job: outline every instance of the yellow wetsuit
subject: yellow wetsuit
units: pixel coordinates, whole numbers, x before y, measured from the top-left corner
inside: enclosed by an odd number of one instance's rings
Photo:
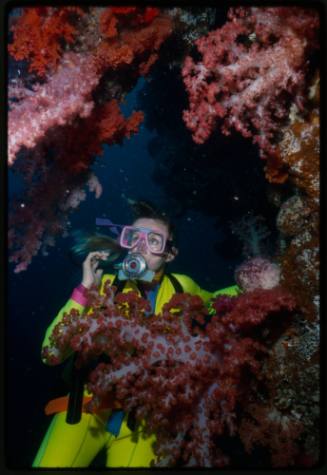
[[[124,418],[119,433],[117,437],[106,430],[106,423],[111,413],[109,409],[96,414],[91,414],[83,412],[80,422],[72,425],[65,422],[66,411],[59,412],[54,416],[33,463],[33,467],[88,467],[99,452],[104,449],[106,450],[106,467],[149,467],[151,462],[155,457],[152,446],[155,440],[154,434],[149,437],[143,436],[143,427],[141,423],[133,433],[127,425],[127,414]],[[172,274],[182,286],[184,292],[200,296],[207,303],[213,297],[219,294],[235,295],[238,291],[238,287],[234,286],[211,293],[202,289],[188,276],[179,274]],[[155,308],[155,314],[160,313],[164,304],[169,301],[175,292],[174,286],[168,277],[164,275],[157,293]],[[42,347],[49,345],[49,338],[54,328],[62,318],[64,313],[74,308],[81,312],[85,311],[85,307],[70,298],[48,328],[43,342]],[[127,281],[123,290],[124,293],[133,290],[139,291],[134,281]],[[103,294],[103,286],[107,279],[113,280],[115,276],[107,274],[102,277],[100,294]]]

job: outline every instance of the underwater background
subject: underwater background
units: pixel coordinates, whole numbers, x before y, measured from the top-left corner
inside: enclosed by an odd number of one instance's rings
[[[190,275],[202,288],[213,291],[235,284],[235,270],[246,260],[259,256],[277,263],[281,267],[283,287],[298,301],[296,312],[269,343],[276,353],[264,370],[273,375],[265,395],[283,420],[283,428],[288,427],[283,446],[268,437],[269,426],[267,413],[256,420],[265,435],[247,451],[244,434],[230,442],[224,433],[220,442],[231,458],[230,466],[235,468],[283,466],[312,467],[319,463],[319,297],[318,274],[319,170],[318,95],[307,91],[319,90],[319,43],[313,32],[318,31],[319,15],[314,8],[304,13],[300,8],[289,15],[294,42],[298,37],[297,18],[311,48],[303,48],[296,64],[285,87],[268,74],[266,85],[245,111],[227,104],[231,97],[241,102],[241,91],[263,71],[242,72],[229,86],[235,88],[228,98],[224,88],[215,90],[215,100],[226,108],[202,123],[199,112],[199,131],[194,129],[195,118],[186,118],[185,111],[197,106],[186,78],[198,77],[198,82],[219,83],[219,77],[213,74],[204,81],[195,65],[203,59],[208,42],[198,49],[195,41],[221,29],[231,21],[231,14],[243,27],[236,38],[228,31],[220,39],[226,52],[228,41],[240,48],[239,58],[213,57],[206,64],[241,64],[243,54],[254,60],[253,43],[261,43],[256,62],[265,61],[259,53],[284,42],[280,29],[285,13],[262,8],[251,10],[251,27],[257,38],[246,36],[244,14],[224,8],[172,8],[126,7],[86,8],[70,12],[68,7],[13,9],[8,16],[8,85],[10,109],[8,126],[9,165],[8,171],[9,255],[8,290],[8,315],[6,321],[6,457],[9,468],[30,468],[50,420],[43,410],[48,401],[68,392],[62,377],[63,365],[48,367],[42,363],[40,353],[45,330],[81,280],[81,266],[72,258],[73,230],[96,231],[95,217],[104,217],[121,224],[132,222],[131,204],[140,199],[149,200],[172,216],[176,225],[179,253],[169,271]],[[40,29],[45,18],[53,20],[53,31],[65,46],[57,56],[49,51],[46,58],[37,57],[37,39],[50,48],[45,34],[35,39],[34,52],[23,40],[31,24]],[[131,37],[144,32],[155,23],[156,33],[143,43],[144,51],[108,51],[119,34],[131,49]],[[274,153],[295,123],[293,142],[300,126],[308,125],[305,145],[279,153],[279,162]],[[98,54],[99,64],[94,70],[82,58],[95,56],[93,22],[102,14],[103,49]],[[270,20],[273,38],[267,39],[254,20],[265,13]],[[254,103],[267,108],[258,124]],[[185,71],[185,57],[193,57],[193,72]],[[294,103],[302,105],[297,111],[299,119],[289,119]],[[290,374],[279,377],[282,365],[290,367]],[[292,390],[307,394],[300,404]],[[64,82],[74,71],[80,70],[70,85]],[[50,117],[37,118],[44,108],[51,111]],[[299,414],[304,427],[299,431],[295,414]],[[291,447],[288,458],[279,456],[286,447]],[[234,113],[238,127],[226,122]],[[269,390],[277,385],[281,390],[270,397]],[[91,129],[98,120],[102,123],[102,130]],[[252,123],[247,132],[241,127],[247,120]],[[298,353],[287,353],[287,345],[295,347]],[[55,22],[59,10],[61,25],[67,25],[66,30]],[[75,88],[79,90],[73,100],[67,99]],[[253,139],[258,136],[269,137],[265,143]],[[297,374],[301,364],[304,369],[301,382]],[[64,59],[64,55],[72,52],[77,56]],[[73,37],[82,25],[78,41]],[[222,121],[230,134],[221,131]],[[9,137],[17,133],[12,145]]]

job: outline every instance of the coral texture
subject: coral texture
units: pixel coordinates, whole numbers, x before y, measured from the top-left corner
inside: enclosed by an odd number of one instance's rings
[[[312,82],[310,102],[310,107],[305,117],[296,117],[288,128],[284,130],[283,138],[279,145],[279,152],[282,162],[287,168],[289,176],[289,182],[294,190],[294,194],[284,201],[277,216],[277,226],[281,234],[281,238],[287,243],[287,247],[280,257],[282,268],[283,280],[290,290],[298,295],[300,299],[307,318],[312,321],[317,319],[317,311],[315,303],[319,295],[320,239],[319,233],[320,223],[319,211],[320,189],[320,132],[319,105],[319,74]]]
[[[275,145],[280,126],[288,117],[291,104],[295,102],[299,108],[303,109],[305,97],[307,59],[311,49],[316,48],[315,34],[318,30],[319,16],[315,10],[290,7],[274,8],[242,7],[230,10],[228,14],[229,21],[220,28],[197,40],[196,44],[202,59],[196,63],[190,56],[186,58],[182,72],[184,81],[189,97],[189,110],[184,111],[183,119],[191,131],[194,141],[200,144],[206,141],[220,123],[223,134],[230,134],[231,129],[235,129],[245,137],[251,137],[254,143],[258,144],[262,158],[276,153]]]
[[[13,197],[12,211],[10,215],[9,246],[12,251],[10,261],[15,263],[15,273],[25,270],[35,255],[49,243],[54,243],[53,237],[67,232],[69,214],[87,197],[84,189],[91,177],[90,168],[97,155],[102,154],[104,144],[117,144],[137,133],[143,118],[142,111],[134,112],[126,119],[120,111],[120,103],[136,83],[139,77],[148,73],[157,58],[161,45],[172,31],[172,21],[157,8],[119,7],[108,8],[96,7],[79,8],[71,7],[28,7],[20,10],[12,20],[13,41],[9,46],[9,53],[18,61],[27,63],[31,74],[20,75],[24,68],[18,69],[18,76],[11,79],[8,86],[9,96],[8,133],[8,160],[13,172],[21,176],[24,189],[23,194]]]
[[[250,291],[259,288],[268,289],[273,288],[280,283],[280,276],[281,272],[279,266],[275,263],[273,263],[267,259],[260,257],[256,257],[246,261],[239,266],[238,267],[235,272],[235,282],[245,291]]]
[[[24,12],[16,21],[13,27],[13,43],[10,44],[8,49],[10,54],[17,60],[27,60],[29,63],[29,72],[35,72],[41,77],[45,76],[47,71],[55,69],[59,62],[63,53],[63,44],[69,44],[73,42],[78,31],[74,23],[77,17],[85,14],[81,8],[71,7],[56,8],[50,7],[26,8]]]
[[[252,329],[269,321],[279,320],[281,316],[294,310],[294,299],[280,288],[268,290],[259,289],[234,298],[230,297],[228,306],[225,296],[218,298],[214,304],[217,312],[203,329],[206,310],[200,298],[184,294],[177,294],[164,307],[160,316],[143,317],[149,303],[131,292],[114,296],[112,287],[107,283],[104,297],[98,296],[96,290],[90,292],[92,309],[87,315],[81,315],[76,311],[71,311],[55,328],[51,337],[51,346],[44,349],[43,358],[51,364],[58,363],[69,348],[79,353],[79,366],[102,353],[110,357],[110,363],[101,363],[90,373],[88,387],[94,395],[88,410],[95,410],[107,399],[117,398],[125,411],[134,411],[137,421],[146,420],[146,433],[155,432],[157,437],[156,450],[158,466],[172,466],[179,462],[186,466],[223,466],[229,463],[228,458],[215,442],[217,437],[224,434],[234,435],[238,431],[237,406],[250,379],[260,373],[262,355],[266,353],[266,347],[250,334]]]
[[[85,119],[68,126],[53,130],[34,150],[32,156],[26,156],[21,168],[27,181],[32,180],[34,176],[38,175],[40,181],[37,186],[29,187],[26,191],[23,198],[14,202],[12,212],[9,217],[9,248],[11,252],[9,260],[16,263],[15,272],[26,270],[32,259],[41,249],[44,254],[50,241],[54,246],[53,236],[66,235],[68,229],[69,213],[78,207],[80,203],[86,199],[87,195],[84,189],[85,183],[91,192],[95,191],[95,198],[99,198],[101,194],[99,186],[95,186],[97,178],[88,171],[95,156],[102,154],[102,143],[112,144],[121,142],[137,131],[144,114],[140,112],[135,112],[126,120],[121,113],[117,100],[112,100],[107,103],[95,107],[90,116]],[[52,163],[44,163],[44,157],[48,155],[51,149]],[[80,137],[77,142],[76,136]]]
[[[33,148],[49,129],[69,123],[73,118],[89,116],[94,105],[90,94],[98,84],[99,78],[92,56],[84,55],[70,52],[65,53],[57,70],[45,84],[36,84],[32,90],[26,92],[26,98],[21,98],[19,102],[12,102],[8,120],[8,157],[9,165],[13,164],[17,154],[21,147]]]

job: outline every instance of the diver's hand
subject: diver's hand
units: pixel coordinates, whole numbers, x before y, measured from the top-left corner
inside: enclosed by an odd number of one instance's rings
[[[103,269],[98,269],[99,261],[107,259],[110,253],[107,251],[93,251],[95,252],[90,252],[86,258],[83,263],[83,270],[82,285],[88,289],[94,284],[98,286],[100,284],[103,272]]]

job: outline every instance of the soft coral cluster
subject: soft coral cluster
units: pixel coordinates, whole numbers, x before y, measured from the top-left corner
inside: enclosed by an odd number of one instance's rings
[[[13,29],[13,42],[9,47],[10,53],[18,60],[30,60],[30,69],[42,76],[42,82],[35,82],[35,76],[14,79],[9,83],[8,146],[9,163],[15,171],[21,174],[26,186],[24,199],[18,197],[10,218],[10,245],[15,251],[10,260],[17,263],[15,271],[24,270],[42,246],[42,240],[47,239],[52,228],[58,233],[64,230],[71,203],[78,203],[86,197],[83,187],[89,178],[89,171],[96,155],[101,155],[103,143],[116,144],[136,133],[144,115],[140,112],[135,112],[125,119],[119,109],[119,103],[142,75],[146,74],[157,57],[161,44],[170,34],[172,29],[171,20],[156,8],[127,8],[119,7],[105,8],[99,7],[82,9],[71,7],[32,8],[22,9],[20,17],[14,17]],[[112,37],[105,34],[103,20],[100,28],[99,21],[107,16],[117,19],[117,31]],[[49,68],[45,71],[42,61],[48,54],[53,60],[48,63]],[[35,27],[30,40],[29,28],[32,23]],[[67,194],[76,196],[67,205]],[[29,242],[24,241],[23,235],[28,236]],[[57,177],[58,181],[54,182],[52,177]],[[65,49],[60,48],[65,42]]]
[[[191,131],[195,142],[204,143],[215,129],[220,119],[223,134],[229,134],[233,127],[245,137],[251,137],[254,143],[258,144],[262,157],[276,154],[275,145],[280,125],[287,120],[291,105],[294,101],[299,108],[303,108],[305,95],[307,66],[310,50],[317,48],[317,34],[319,23],[319,16],[316,10],[295,7],[281,8],[240,7],[228,11],[228,22],[221,27],[196,41],[197,48],[202,56],[202,61],[195,62],[190,56],[186,58],[182,72],[185,85],[189,96],[190,108],[184,112],[184,121]]]
[[[274,467],[294,466],[299,467],[313,467],[318,463],[321,456],[319,429],[320,410],[319,405],[320,398],[319,377],[319,324],[312,324],[304,323],[301,315],[297,314],[292,319],[286,330],[281,328],[275,328],[274,342],[270,347],[269,356],[265,359],[260,376],[260,384],[255,384],[249,389],[247,397],[242,402],[242,407],[239,434],[247,453],[259,447],[265,447],[271,454],[271,462]]]
[[[61,8],[45,7],[29,8],[25,9],[22,15],[17,19],[12,27],[13,35],[13,43],[10,44],[8,49],[10,54],[17,60],[25,60],[29,61],[29,71],[37,73],[39,76],[44,77],[47,71],[55,69],[61,58],[63,50],[63,44],[69,44],[73,42],[78,31],[74,23],[75,18],[84,14],[81,8],[71,6]]]
[[[31,149],[44,137],[48,130],[58,126],[62,126],[79,117],[84,118],[89,116],[94,106],[91,94],[99,82],[99,78],[94,60],[91,56],[70,52],[65,53],[57,70],[46,83],[35,85],[29,95],[17,102],[12,102],[8,118],[8,157],[9,165],[13,164],[17,154],[22,146]]]
[[[123,66],[124,64],[129,65],[134,64],[136,70],[134,74],[139,75],[146,75],[149,71],[150,67],[158,56],[158,51],[162,43],[172,31],[172,24],[170,18],[163,16],[158,16],[157,15],[145,24],[141,21],[142,28],[138,25],[139,21],[135,21],[134,17],[128,17],[133,25],[137,25],[131,28],[126,28],[126,23],[122,23],[124,27],[120,30],[118,35],[112,39],[107,37],[108,33],[103,33],[103,38],[96,49],[96,57],[100,67],[109,67],[116,69]],[[113,37],[114,32],[110,33]]]
[[[153,54],[157,54],[161,44],[170,33],[171,29],[171,23],[169,19],[164,17],[155,18],[151,23],[142,27],[134,28],[132,20],[125,21],[123,29],[115,39],[109,40],[105,37],[96,42],[91,35],[98,24],[94,25],[95,15],[104,15],[110,8],[94,12],[88,23],[93,26],[92,32],[86,30],[88,36],[93,38],[87,52],[81,47],[75,47],[76,51],[65,52],[61,57],[54,74],[48,75],[44,84],[36,84],[32,90],[25,89],[25,97],[17,102],[12,101],[9,116],[9,163],[13,164],[18,151],[23,146],[30,148],[35,146],[38,140],[42,139],[48,130],[57,125],[63,125],[71,123],[75,118],[89,116],[95,103],[91,94],[95,89],[104,74],[111,70],[116,70],[119,79],[119,71],[127,65],[131,68],[130,74],[136,78],[141,74],[138,68],[145,74],[145,65],[149,60],[152,64]],[[61,8],[48,14],[49,21]],[[83,38],[83,45],[87,45],[87,38]],[[15,95],[21,92],[16,86]],[[10,47],[19,47],[15,42]],[[47,44],[43,44],[43,49],[47,49]],[[114,85],[111,77],[112,86]]]
[[[19,272],[26,269],[40,249],[45,256],[47,243],[53,243],[53,237],[66,234],[68,230],[69,213],[76,209],[87,197],[84,189],[86,184],[90,191],[94,191],[96,199],[101,196],[101,186],[96,176],[89,173],[89,169],[94,156],[102,154],[102,143],[113,144],[122,142],[124,138],[136,133],[143,118],[142,112],[135,112],[127,119],[122,115],[117,101],[113,99],[106,103],[96,106],[89,117],[66,126],[49,131],[46,137],[34,150],[32,156],[27,156],[21,166],[24,171],[24,175],[30,179],[38,175],[39,184],[26,189],[23,199],[14,201],[9,220],[10,231],[8,239],[9,248],[11,252],[9,260],[16,264],[14,271]],[[44,156],[49,156],[51,152],[52,166],[44,164]]]
[[[114,7],[105,10],[101,15],[99,20],[99,24],[100,32],[107,38],[111,38],[116,37],[126,21],[135,25],[142,25],[151,23],[159,14],[159,9],[152,7],[146,7],[144,11],[140,11],[137,7]]]
[[[295,305],[294,299],[280,288],[261,290],[236,297],[219,297],[214,305],[217,311],[205,329],[203,324],[207,312],[200,298],[186,294],[175,295],[163,308],[162,314],[149,317],[144,316],[149,304],[132,292],[114,296],[114,289],[107,283],[104,290],[105,296],[99,296],[95,289],[90,292],[92,308],[87,314],[81,315],[76,311],[66,314],[54,330],[50,339],[51,345],[44,350],[43,358],[51,364],[59,363],[69,348],[79,354],[78,365],[84,364],[91,359],[102,354],[109,356],[111,363],[101,363],[90,373],[88,387],[94,395],[88,410],[96,410],[105,399],[115,397],[125,411],[134,411],[137,421],[146,420],[146,433],[156,433],[157,466],[172,466],[178,462],[186,466],[223,466],[228,464],[228,457],[224,455],[215,441],[218,435],[234,435],[237,431],[237,406],[247,385],[250,374],[259,375],[261,364],[257,356],[267,350],[257,339],[250,335],[250,329],[262,325],[267,319],[276,320],[282,315],[293,310]]]
[[[300,454],[299,447],[295,442],[299,437],[303,430],[303,426],[299,420],[294,415],[286,414],[281,411],[276,409],[275,405],[253,405],[248,406],[249,415],[243,418],[240,428],[240,436],[247,452],[249,453],[253,450],[255,446],[263,446],[270,447],[272,466],[276,468],[285,467],[296,464]]]

